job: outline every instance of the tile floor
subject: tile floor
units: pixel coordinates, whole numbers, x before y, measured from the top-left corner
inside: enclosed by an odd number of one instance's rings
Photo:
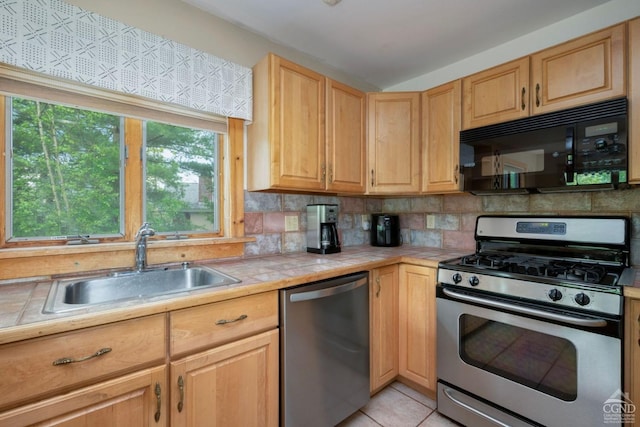
[[[356,413],[338,425],[338,427],[456,427],[460,425],[441,415],[435,410],[437,402],[399,382],[394,382],[371,398],[370,402]]]

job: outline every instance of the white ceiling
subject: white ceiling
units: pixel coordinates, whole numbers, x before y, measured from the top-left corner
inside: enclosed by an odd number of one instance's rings
[[[604,3],[609,0],[343,0],[335,6],[330,6],[319,0],[182,0],[210,13],[261,35],[277,43],[303,52],[328,66],[346,73],[380,88],[386,88],[451,64]]]

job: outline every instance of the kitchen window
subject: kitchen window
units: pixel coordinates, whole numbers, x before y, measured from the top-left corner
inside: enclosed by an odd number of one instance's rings
[[[242,256],[245,242],[254,240],[244,237],[243,146],[243,120],[218,116],[211,113],[48,77],[4,66],[0,67],[0,149],[4,156],[0,169],[0,279],[87,272],[98,269],[129,268],[133,265],[135,233],[144,221],[148,221],[157,231],[149,246],[150,263],[170,263]],[[45,116],[52,113],[55,126],[45,123]],[[76,138],[74,145],[64,138]]]
[[[76,236],[116,236],[122,234],[123,226],[122,207],[123,203],[123,121],[119,116],[106,113],[16,97],[10,97],[7,118],[8,140],[11,156],[7,156],[8,185],[6,190],[7,206],[7,241],[48,240],[68,241]]]
[[[124,189],[135,187],[141,175],[125,172],[135,159],[128,155],[140,149],[143,175],[143,221],[149,222],[159,235],[184,238],[190,234],[219,233],[221,202],[218,182],[219,146],[223,138],[218,132],[153,121],[144,121],[142,138],[134,132],[125,132],[125,118],[118,115],[32,99],[8,96],[7,133],[11,156],[7,157],[8,184],[6,197],[8,202],[6,230],[7,242],[36,241],[82,242],[123,237],[127,215]]]
[[[156,232],[173,234],[179,236],[185,233],[210,233],[219,231],[219,207],[221,206],[218,175],[220,134],[212,131],[188,128],[159,122],[147,121],[145,129],[145,220],[153,225]]]

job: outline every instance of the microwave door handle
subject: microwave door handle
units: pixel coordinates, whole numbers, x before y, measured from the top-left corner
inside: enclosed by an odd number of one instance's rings
[[[573,183],[575,174],[574,166],[575,154],[575,131],[574,127],[566,127],[565,148],[567,153],[566,157],[565,172],[565,177],[566,183]]]

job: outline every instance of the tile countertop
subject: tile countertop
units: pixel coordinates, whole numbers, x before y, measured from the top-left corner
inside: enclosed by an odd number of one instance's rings
[[[91,307],[58,314],[43,314],[42,310],[52,283],[49,279],[0,284],[0,344],[93,326],[185,308],[298,285],[402,262],[406,262],[436,268],[439,261],[457,257],[468,253],[460,253],[449,250],[406,246],[391,248],[361,246],[344,248],[340,254],[318,255],[305,252],[261,257],[223,260],[203,264],[240,279],[242,283],[210,289],[195,290],[179,294],[161,296]]]
[[[402,262],[436,268],[439,261],[454,258],[469,253],[441,249],[405,246],[393,248],[358,246],[344,248],[340,254],[320,255],[303,252],[299,253],[250,258],[223,260],[203,264],[240,279],[242,283],[210,289],[196,290],[175,295],[168,295],[91,307],[58,314],[43,314],[42,310],[53,280],[39,280],[0,284],[0,344],[73,330],[205,304],[298,285]],[[640,269],[636,269],[636,278],[634,286],[624,287],[624,296],[640,299]]]

